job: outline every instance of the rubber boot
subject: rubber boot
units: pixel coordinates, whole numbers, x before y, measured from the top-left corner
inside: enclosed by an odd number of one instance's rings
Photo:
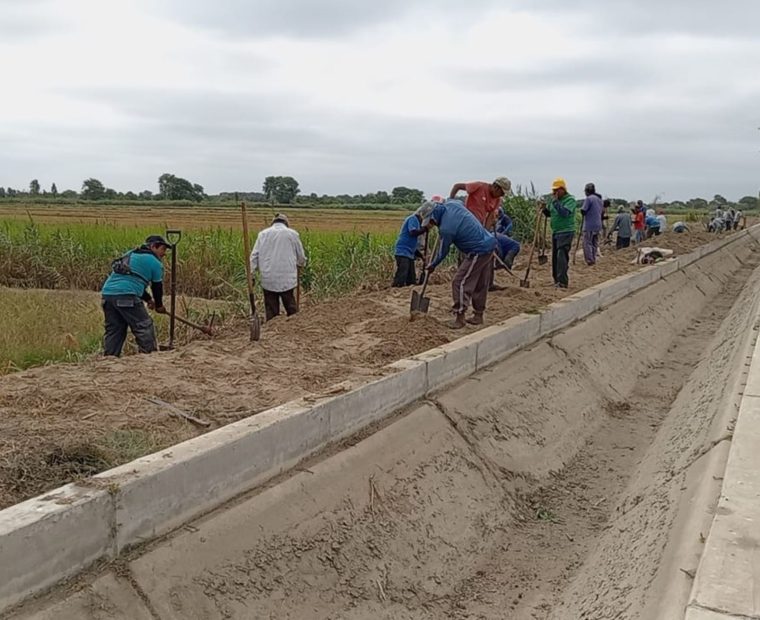
[[[473,325],[481,325],[484,323],[483,316],[483,312],[474,312],[470,318],[466,319],[466,323]]]
[[[448,323],[448,327],[452,329],[460,329],[465,327],[465,323],[464,314],[456,314],[454,318]]]

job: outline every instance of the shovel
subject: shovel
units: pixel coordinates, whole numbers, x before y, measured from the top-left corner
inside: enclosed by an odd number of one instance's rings
[[[543,233],[541,239],[541,250],[538,259],[538,265],[544,265],[548,262],[548,258],[546,255],[546,242],[547,220],[549,219],[544,216],[543,223]]]
[[[212,336],[213,332],[212,327],[204,325],[197,324],[187,319],[175,314],[174,318],[178,321],[207,335]]]
[[[520,280],[519,285],[523,288],[530,288],[530,282],[529,278],[532,261],[533,256],[538,237],[539,227],[541,214],[540,210],[537,214],[534,227],[534,236],[529,257],[524,279]]]
[[[429,279],[430,273],[427,268],[430,265],[426,265],[422,288],[421,292],[413,291],[410,304],[410,320],[414,320],[415,317],[420,314],[427,314],[430,303],[430,298],[424,296]],[[432,256],[431,262],[438,254],[438,250],[440,243],[440,236],[439,240],[436,244]]]
[[[250,263],[250,246],[247,215],[245,202],[241,202],[241,210],[243,229],[244,255],[248,296],[251,310],[250,322],[250,341],[259,341],[261,336],[261,326],[259,317],[256,310],[252,275]]]

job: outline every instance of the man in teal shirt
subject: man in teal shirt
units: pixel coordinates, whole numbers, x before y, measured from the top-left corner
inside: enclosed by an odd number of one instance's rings
[[[576,201],[574,197],[568,193],[565,180],[557,177],[552,184],[552,198],[548,205],[542,205],[543,214],[550,219],[552,234],[552,272],[555,288],[567,288],[569,283],[568,273],[569,259],[575,228],[575,219]]]
[[[157,343],[152,319],[142,302],[146,301],[149,308],[159,313],[166,313],[162,300],[163,290],[163,266],[161,260],[164,256],[169,245],[161,236],[154,235],[148,237],[143,245],[127,253],[112,263],[112,271],[105,282],[101,291],[105,321],[104,354],[108,356],[120,356],[127,336],[127,328],[131,329],[141,353],[149,353],[157,350]],[[153,294],[152,299],[147,290],[149,284]]]

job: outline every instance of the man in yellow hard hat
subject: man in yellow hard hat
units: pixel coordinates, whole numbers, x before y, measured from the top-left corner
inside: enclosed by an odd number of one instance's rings
[[[566,183],[563,178],[556,178],[552,184],[552,196],[548,205],[542,203],[540,207],[544,215],[550,219],[552,234],[552,272],[555,288],[567,288],[569,283],[568,273],[569,259],[575,228],[575,221],[576,199],[568,193]]]

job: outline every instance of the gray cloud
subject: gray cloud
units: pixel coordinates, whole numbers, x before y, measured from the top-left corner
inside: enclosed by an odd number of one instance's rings
[[[667,33],[695,33],[717,37],[732,36],[757,37],[757,22],[760,18],[760,5],[754,0],[731,0],[727,2],[716,2],[712,0],[670,0],[663,2],[656,0],[575,0],[571,3],[560,0],[542,0],[539,6],[529,0],[515,0],[511,5],[552,17],[558,13],[570,16],[581,13],[593,19],[598,25],[594,31],[587,33],[579,33],[579,36],[622,34],[637,36]]]
[[[319,2],[308,0],[227,0],[223,5],[223,10],[219,3],[210,3],[205,0],[162,0],[152,7],[163,16],[202,29],[210,29],[222,34],[243,38],[263,35],[317,38],[327,38],[347,34],[363,28],[400,20],[413,11],[428,9],[440,14],[455,12],[467,13],[492,5],[498,5],[497,0],[471,0],[467,8],[456,0],[386,0],[382,2],[358,2],[354,0],[323,0]]]

